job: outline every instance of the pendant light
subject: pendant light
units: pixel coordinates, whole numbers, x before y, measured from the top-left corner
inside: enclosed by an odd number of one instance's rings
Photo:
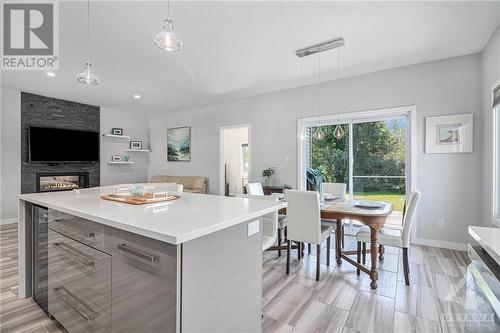
[[[172,18],[170,16],[170,0],[168,0],[167,5],[167,17],[164,21],[162,30],[155,35],[154,40],[154,44],[159,48],[165,50],[169,52],[176,52],[181,50],[183,46],[182,41],[176,34],[174,31],[173,22]]]
[[[87,24],[88,54],[87,61],[85,64],[85,68],[83,72],[77,75],[77,79],[80,83],[88,85],[98,85],[101,81],[92,72],[92,66],[90,62],[90,52],[91,48],[90,37],[90,0],[87,0]]]
[[[340,46],[337,50],[337,85],[337,123],[336,127],[334,131],[334,136],[337,140],[341,140],[343,138],[344,134],[344,130],[343,130],[341,125],[340,124]]]
[[[318,53],[318,125],[316,130],[313,135],[316,140],[323,140],[325,136],[325,133],[321,125],[321,53]]]

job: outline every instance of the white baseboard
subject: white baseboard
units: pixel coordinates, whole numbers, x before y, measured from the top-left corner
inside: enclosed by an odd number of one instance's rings
[[[18,222],[17,216],[16,218],[1,219],[0,221],[0,225],[11,224],[17,224]]]
[[[442,241],[438,240],[429,239],[417,238],[411,243],[418,245],[430,246],[434,247],[445,248],[455,250],[466,251],[467,249],[467,244],[455,242]]]

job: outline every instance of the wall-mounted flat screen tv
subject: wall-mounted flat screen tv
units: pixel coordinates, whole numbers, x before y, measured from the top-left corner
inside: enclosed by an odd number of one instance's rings
[[[29,127],[28,132],[29,162],[52,163],[68,163],[91,162],[99,162],[99,132],[72,130],[56,128],[33,127]]]

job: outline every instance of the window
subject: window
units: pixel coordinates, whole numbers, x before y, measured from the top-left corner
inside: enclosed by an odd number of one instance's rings
[[[360,112],[341,115],[340,120],[335,116],[322,116],[321,121],[316,118],[299,119],[298,123],[299,145],[299,185],[301,189],[314,188],[310,184],[310,174],[320,174],[324,182],[338,182],[347,184],[347,194],[350,198],[362,200],[379,200],[393,203],[394,210],[387,223],[400,226],[402,222],[402,213],[405,200],[407,196],[411,191],[412,174],[412,154],[411,139],[413,131],[415,112],[413,107],[398,108]],[[344,137],[339,140],[335,139],[333,133],[336,125],[339,120],[344,131]],[[316,140],[313,134],[319,123],[326,135],[322,140]]]
[[[493,201],[492,203],[493,213],[493,222],[500,225],[500,85],[494,90],[493,107],[493,193],[492,197]]]

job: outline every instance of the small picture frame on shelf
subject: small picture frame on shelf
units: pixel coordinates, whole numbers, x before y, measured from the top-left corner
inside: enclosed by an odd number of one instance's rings
[[[142,150],[142,141],[130,141],[130,149],[141,150]]]
[[[114,162],[118,162],[122,161],[122,156],[118,155],[112,155],[111,161],[112,160]]]
[[[123,128],[112,128],[111,133],[113,135],[123,135]]]

